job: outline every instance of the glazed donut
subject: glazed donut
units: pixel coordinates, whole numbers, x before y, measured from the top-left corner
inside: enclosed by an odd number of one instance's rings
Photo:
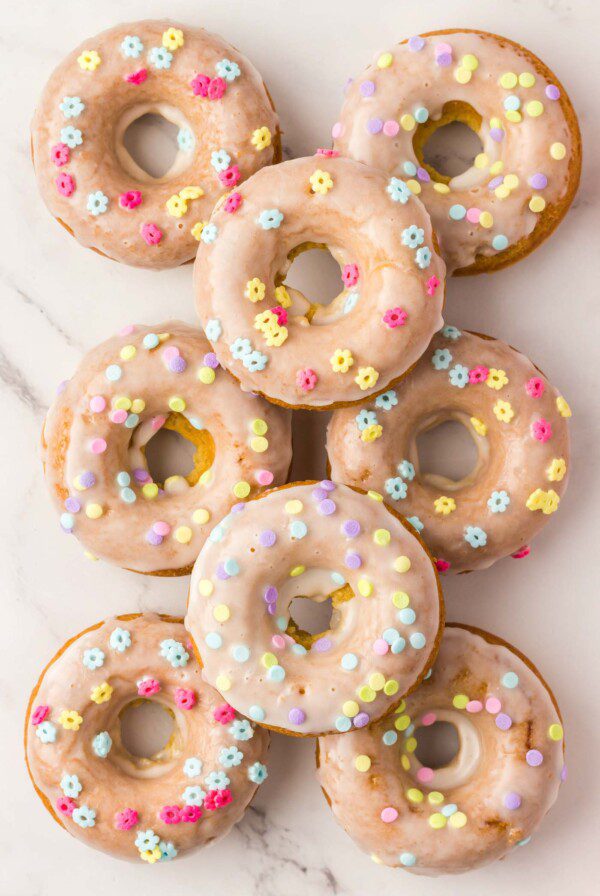
[[[361,164],[324,155],[285,162],[258,173],[239,188],[240,203],[233,215],[226,204],[217,205],[209,224],[211,240],[200,245],[194,272],[197,309],[206,333],[221,363],[238,379],[244,389],[260,393],[275,403],[316,410],[356,402],[385,389],[416,363],[442,319],[445,268],[437,253],[428,214],[403,183]],[[311,303],[299,291],[285,286],[284,277],[294,257],[302,250],[313,247],[329,249],[341,268],[343,290],[327,307]]]
[[[536,248],[556,227],[568,209],[578,187],[581,165],[581,140],[577,118],[565,90],[547,66],[526,49],[508,39],[484,32],[467,30],[445,30],[414,37],[381,54],[349,87],[338,122],[333,127],[334,146],[340,153],[379,167],[403,180],[421,198],[430,214],[449,273],[464,274],[493,271],[515,262]],[[482,149],[466,172],[449,179],[424,162],[424,146],[435,130],[454,121],[463,122],[480,137]]]
[[[64,532],[73,532],[91,555],[141,573],[176,575],[188,573],[211,527],[235,504],[271,484],[284,483],[291,460],[290,415],[253,396],[242,393],[216,360],[202,334],[181,322],[170,321],[155,327],[130,326],[86,354],[72,379],[62,384],[45,420],[42,436],[42,455],[46,481]],[[188,476],[172,475],[163,483],[153,482],[144,453],[149,440],[163,427],[177,432],[195,446],[194,465]]]
[[[199,28],[184,28],[167,21],[143,21],[116,26],[83,43],[55,69],[44,90],[32,122],[32,151],[40,192],[52,215],[83,244],[109,257],[131,265],[160,269],[190,261],[195,255],[203,224],[217,199],[234,188],[240,179],[281,158],[278,119],[260,75],[246,58],[219,37]],[[178,127],[178,153],[169,171],[156,179],[137,165],[123,144],[123,137],[130,124],[146,114],[158,114]]]
[[[432,674],[396,711],[396,715],[349,735],[320,738],[317,751],[318,780],[337,820],[360,848],[370,853],[375,861],[425,875],[466,872],[502,857],[514,847],[524,845],[556,800],[561,781],[565,778],[561,717],[554,696],[533,664],[513,647],[495,636],[467,626],[451,624],[446,629]],[[458,752],[448,765],[434,769],[422,765],[415,754],[421,730],[440,721],[453,725],[458,735]]]
[[[405,693],[414,687],[432,665],[443,623],[443,603],[434,565],[413,531],[400,517],[386,509],[377,494],[366,495],[328,481],[297,483],[270,491],[258,500],[238,507],[213,530],[193,568],[186,624],[202,662],[204,679],[219,690],[234,707],[257,722],[283,733],[302,736],[361,727],[394,708]],[[315,636],[301,630],[292,617],[291,603],[296,596],[323,602],[330,595],[333,611],[329,628]]]
[[[121,616],[96,624],[68,641],[45,668],[31,696],[25,722],[26,761],[34,789],[56,821],[70,833],[88,845],[119,858],[155,863],[207,844],[227,834],[242,817],[257,788],[268,775],[264,764],[270,735],[237,715],[215,690],[205,684],[180,620],[149,613]],[[150,758],[134,756],[122,744],[120,720],[125,710],[150,699],[171,714],[175,729],[166,747]]]
[[[533,363],[511,346],[490,337],[447,326],[436,336],[415,369],[397,388],[382,395],[358,412],[341,410],[334,413],[328,429],[327,448],[333,479],[381,491],[389,504],[409,518],[437,559],[439,571],[461,572],[488,567],[505,556],[523,557],[529,553],[529,543],[557,509],[567,484],[569,438],[566,420],[571,414],[568,404]],[[476,444],[478,459],[473,470],[460,481],[420,471],[416,440],[419,434],[452,419],[464,424]]]

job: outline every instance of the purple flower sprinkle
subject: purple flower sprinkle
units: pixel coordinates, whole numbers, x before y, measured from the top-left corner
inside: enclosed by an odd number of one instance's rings
[[[306,714],[301,708],[295,707],[290,710],[288,716],[290,723],[297,726],[301,725],[305,722],[306,718]]]
[[[359,522],[355,519],[351,519],[344,522],[342,526],[342,530],[343,534],[350,538],[354,538],[358,536],[361,531],[361,527]]]
[[[362,560],[359,554],[355,552],[348,552],[345,557],[345,562],[346,566],[350,569],[358,569],[362,564]]]
[[[495,717],[495,723],[497,727],[501,730],[505,731],[511,728],[512,724],[512,720],[507,714],[503,713],[498,713]]]
[[[328,498],[322,500],[318,506],[318,510],[320,514],[325,515],[330,515],[336,512],[336,506],[335,502]]]
[[[360,728],[364,727],[368,724],[370,720],[370,716],[365,712],[360,712],[353,718],[353,723],[356,728]]]
[[[418,52],[422,50],[425,45],[425,41],[422,37],[417,35],[412,37],[408,40],[408,47],[410,51],[414,52]]]
[[[65,509],[71,513],[78,513],[81,509],[81,505],[78,499],[74,497],[68,497],[65,501]]]
[[[545,94],[548,99],[553,100],[558,100],[560,97],[560,92],[559,88],[555,85],[549,84],[545,89]]]
[[[372,80],[367,80],[362,82],[360,86],[360,92],[363,97],[370,97],[375,91],[375,84]]]
[[[527,752],[526,757],[526,761],[529,766],[534,767],[541,765],[543,761],[543,756],[541,752],[537,750],[533,749]]]
[[[366,128],[369,133],[374,135],[380,133],[383,127],[383,121],[379,118],[370,118],[367,122]]]
[[[272,530],[263,530],[259,536],[259,542],[261,546],[266,547],[270,547],[274,545],[276,541],[276,533]]]
[[[521,797],[518,793],[514,792],[509,792],[505,794],[503,802],[505,807],[510,810],[515,810],[520,807],[522,802]]]
[[[538,190],[542,190],[547,186],[548,182],[547,177],[542,173],[534,173],[529,179],[529,183],[532,188]]]

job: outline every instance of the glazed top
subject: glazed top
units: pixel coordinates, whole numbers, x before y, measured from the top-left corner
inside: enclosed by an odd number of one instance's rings
[[[174,858],[178,852],[206,844],[228,832],[241,817],[256,788],[267,775],[264,761],[268,746],[268,733],[237,716],[218,694],[204,682],[181,622],[149,614],[111,618],[69,641],[46,669],[32,698],[26,721],[26,757],[34,785],[57,819],[70,833],[94,847],[122,858],[154,861]],[[163,751],[147,760],[130,754],[121,741],[120,716],[127,707],[140,702],[140,698],[160,704],[174,719],[174,733]]]
[[[446,628],[432,673],[395,714],[364,730],[320,739],[318,778],[340,823],[360,846],[381,862],[426,874],[455,873],[469,870],[504,856],[512,847],[525,844],[554,802],[564,775],[562,724],[551,693],[531,663],[506,644],[485,633],[454,625]],[[457,727],[459,750],[452,762],[436,770],[422,766],[415,753],[422,729],[442,720]]]
[[[199,248],[194,271],[197,311],[218,358],[240,381],[243,389],[260,392],[277,403],[320,409],[335,403],[354,402],[382,390],[401,375],[419,358],[434,331],[442,324],[445,267],[436,253],[430,221],[425,209],[404,183],[361,163],[322,155],[288,161],[257,173],[239,188],[240,202],[232,209],[225,202],[216,208],[208,225],[209,237]],[[329,249],[341,268],[343,290],[329,306],[314,305],[298,291],[282,285],[295,251],[316,243]]]
[[[487,567],[506,555],[529,553],[529,542],[556,511],[567,484],[569,460],[568,403],[528,358],[504,342],[447,325],[434,339],[418,364],[396,389],[391,390],[356,412],[351,409],[336,411],[329,425],[327,447],[333,477],[341,481],[381,490],[389,504],[409,518],[438,560],[439,570],[455,572]],[[472,471],[460,481],[420,470],[417,443],[417,435],[448,420],[456,420],[466,427],[476,444],[478,459]]]
[[[434,655],[444,612],[433,563],[409,527],[384,507],[378,494],[365,495],[327,480],[320,483],[302,483],[280,488],[237,508],[212,531],[193,569],[186,625],[201,656],[205,681],[218,689],[237,710],[270,727],[304,735],[363,726],[392,708],[426,671]],[[294,626],[292,600],[298,596],[322,601],[332,594],[333,612],[329,629],[302,645]]]
[[[185,27],[164,20],[127,23],[110,29],[82,43],[59,64],[46,85],[32,121],[32,147],[39,188],[52,214],[66,224],[80,242],[120,261],[144,267],[165,268],[193,259],[202,227],[218,197],[264,165],[273,162],[278,144],[278,121],[261,78],[248,59],[221,38],[202,29]],[[123,145],[123,135],[131,122],[148,113],[160,114],[178,127],[178,154],[172,166],[162,177],[153,178],[138,166]]]
[[[341,153],[373,165],[408,181],[430,211],[442,254],[450,272],[472,266],[479,257],[509,252],[537,228],[547,234],[567,210],[558,208],[563,201],[569,202],[579,179],[581,147],[576,117],[566,93],[550,70],[529,51],[504,38],[485,33],[453,31],[414,37],[378,55],[371,65],[349,85],[338,123],[333,126],[334,147]],[[483,147],[470,169],[448,180],[424,166],[420,146],[421,128],[427,134],[436,120],[462,120],[478,133]]]
[[[45,421],[42,452],[47,483],[66,532],[73,532],[94,555],[140,572],[176,571],[191,565],[212,526],[232,505],[272,483],[285,481],[291,458],[290,415],[256,397],[243,393],[220,366],[202,334],[181,322],[169,321],[155,327],[129,326],[85,355],[73,377],[62,385]],[[204,462],[193,477],[174,476],[155,484],[148,470],[144,450],[151,437],[163,426],[180,429],[197,446]]]

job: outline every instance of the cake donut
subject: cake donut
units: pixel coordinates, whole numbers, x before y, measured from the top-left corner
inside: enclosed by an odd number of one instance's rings
[[[317,754],[318,780],[337,820],[360,848],[368,852],[376,862],[424,875],[465,872],[504,857],[512,848],[526,844],[556,799],[561,782],[565,779],[562,719],[553,694],[533,664],[515,648],[490,633],[462,625],[451,624],[446,628],[432,673],[392,715],[367,728],[343,736],[328,736],[318,740]],[[418,758],[420,732],[438,722],[453,725],[458,736],[458,753],[447,765],[433,769],[422,765]]]
[[[320,154],[314,157],[291,160],[257,173],[240,187],[235,211],[224,202],[216,206],[209,223],[210,237],[199,248],[194,273],[197,311],[220,362],[239,380],[243,389],[259,393],[278,404],[317,410],[358,401],[381,391],[404,374],[421,355],[434,332],[441,326],[445,269],[436,252],[435,239],[427,212],[402,181],[354,161]],[[329,249],[341,269],[341,292],[327,307],[309,301],[301,292],[286,285],[285,276],[293,258],[306,248]]]
[[[62,384],[45,420],[42,435],[42,457],[46,481],[64,532],[74,533],[90,555],[138,572],[165,575],[188,574],[211,527],[235,505],[268,485],[284,482],[291,460],[290,414],[242,391],[220,366],[201,332],[180,322],[170,321],[155,327],[130,326],[86,354],[72,379]],[[188,476],[172,475],[163,482],[153,481],[144,455],[149,441],[162,428],[175,431],[194,445],[194,465]]]
[[[156,863],[222,838],[241,818],[260,784],[267,777],[265,762],[270,735],[239,715],[204,681],[180,620],[151,613],[120,616],[98,623],[68,641],[45,668],[30,698],[25,721],[26,762],[34,788],[49,812],[62,827],[86,844],[118,858]],[[174,728],[167,746],[150,758],[131,755],[121,740],[121,718],[128,708],[147,701],[159,704],[172,717]]]
[[[333,127],[334,148],[340,153],[374,165],[399,178],[421,198],[430,214],[449,273],[464,274],[493,271],[515,262],[536,248],[556,227],[568,209],[578,187],[581,165],[581,139],[576,114],[562,85],[545,64],[520,44],[487,32],[467,30],[446,30],[415,36],[379,56],[348,88],[338,122]],[[482,148],[468,169],[453,178],[445,176],[424,161],[424,146],[436,130],[453,122],[462,122],[479,136]]]
[[[487,336],[444,326],[410,375],[396,389],[390,390],[357,411],[341,410],[334,413],[328,429],[327,448],[333,479],[381,491],[387,501],[418,530],[436,558],[439,571],[461,572],[488,567],[504,556],[523,557],[530,553],[529,543],[558,508],[567,485],[569,458],[569,437],[566,419],[572,415],[568,403],[530,360],[509,345]],[[416,440],[420,434],[450,419],[462,423],[473,437],[478,457],[475,468],[460,481],[420,471]]]
[[[251,63],[231,45],[201,28],[187,28],[168,21],[143,21],[119,25],[85,41],[54,70],[43,92],[32,122],[32,154],[40,192],[52,215],[84,245],[118,261],[132,265],[158,269],[176,266],[194,258],[199,240],[209,238],[202,228],[218,198],[231,192],[241,179],[281,158],[278,119],[263,81]],[[122,139],[130,124],[147,114],[159,115],[177,127],[177,154],[171,167],[162,177],[152,177],[133,160]]]
[[[427,672],[435,656],[443,624],[443,603],[434,565],[414,532],[373,493],[367,495],[328,480],[285,485],[237,508],[212,531],[193,568],[186,622],[203,668],[203,676],[236,709],[262,725],[290,735],[303,736],[362,727],[393,709]],[[293,617],[295,597],[323,602],[330,596],[333,604],[329,629],[313,635],[299,627]]]

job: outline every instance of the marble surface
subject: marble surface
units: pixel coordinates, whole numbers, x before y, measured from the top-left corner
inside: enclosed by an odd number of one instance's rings
[[[542,880],[545,896],[571,891],[583,896],[592,893],[592,867],[597,851],[597,806],[592,793],[598,754],[598,606],[593,565],[597,548],[597,479],[598,409],[594,385],[600,375],[597,345],[600,260],[598,213],[600,106],[597,42],[600,8],[595,0],[423,0],[415,5],[402,0],[302,0],[223,0],[219,3],[146,0],[65,0],[60,4],[41,0],[5,10],[1,35],[0,80],[3,108],[0,288],[4,324],[0,329],[0,398],[4,423],[0,445],[3,475],[0,556],[4,624],[0,628],[0,766],[2,770],[0,896],[57,896],[67,890],[97,896],[142,886],[147,895],[213,893],[359,896],[403,887],[413,894],[527,894]],[[390,42],[423,30],[464,25],[502,33],[525,44],[549,63],[566,85],[580,115],[586,155],[582,186],[573,207],[556,234],[529,259],[502,273],[449,282],[446,320],[501,337],[529,354],[563,391],[574,408],[572,481],[559,513],[537,541],[532,556],[524,562],[505,561],[486,571],[445,581],[448,617],[488,628],[516,644],[537,663],[553,687],[565,716],[569,778],[554,809],[530,844],[494,866],[453,879],[425,880],[376,866],[356,849],[334,822],[313,776],[314,742],[273,738],[269,778],[243,821],[228,838],[204,852],[153,869],[114,861],[70,839],[49,817],[32,791],[22,759],[22,720],[27,697],[41,667],[69,635],[109,614],[147,609],[177,613],[183,610],[187,581],[148,579],[83,559],[75,540],[63,537],[44,490],[37,450],[41,422],[56,383],[69,376],[84,351],[128,322],[152,323],[176,315],[192,323],[191,268],[156,274],[123,267],[81,249],[48,215],[37,195],[29,157],[28,125],[36,98],[53,66],[79,41],[121,20],[165,15],[219,32],[250,56],[266,78],[280,113],[288,155],[304,155],[327,140],[341,101],[341,85]],[[297,472],[318,474],[322,467],[321,417],[301,414],[296,421]]]

